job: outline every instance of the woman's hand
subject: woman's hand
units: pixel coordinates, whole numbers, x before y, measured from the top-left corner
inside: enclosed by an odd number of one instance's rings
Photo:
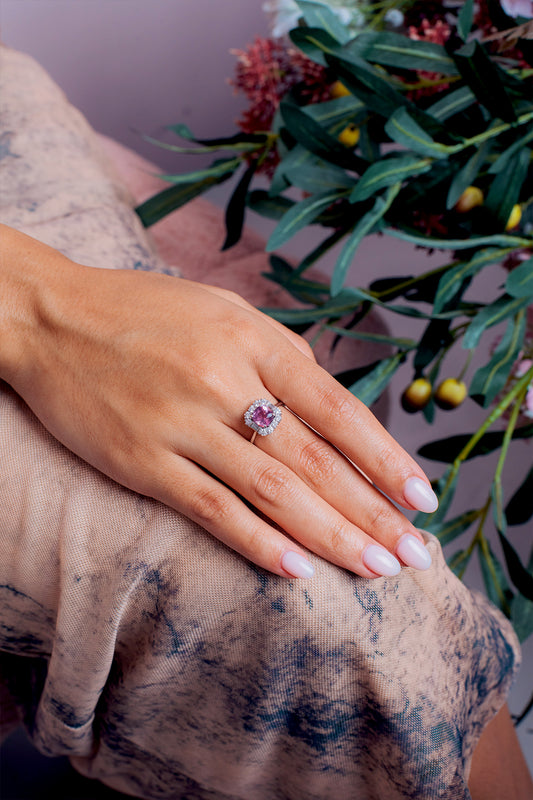
[[[420,534],[387,497],[404,507],[430,511],[437,502],[425,474],[360,402],[315,363],[307,343],[230,292],[159,274],[82,267],[23,235],[17,233],[0,272],[8,301],[0,326],[9,329],[0,357],[0,371],[56,438],[75,453],[125,487],[157,499],[185,514],[252,562],[282,576],[311,577],[313,569],[301,546],[334,563],[367,578],[398,573],[401,562],[424,570],[431,561]],[[244,424],[244,411],[258,397],[285,404],[279,426],[269,436],[259,436],[251,444],[252,430]],[[13,271],[14,252],[17,256],[17,280]]]

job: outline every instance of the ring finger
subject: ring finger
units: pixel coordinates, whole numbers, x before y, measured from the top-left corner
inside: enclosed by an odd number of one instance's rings
[[[217,438],[217,448],[207,451],[204,443],[198,441],[197,450],[188,455],[240,494],[302,544],[326,559],[365,577],[396,574],[400,568],[399,562],[385,547],[407,553],[408,547],[400,547],[400,540],[407,536],[418,544],[418,535],[410,523],[333,448],[329,452],[326,444],[323,451],[328,469],[339,476],[339,489],[332,488],[335,482],[318,474],[312,477],[313,468],[308,468],[304,478],[290,466],[298,463],[298,448],[294,446],[288,429],[283,441],[278,437],[278,453],[272,455],[252,445],[240,434],[226,427],[227,436]],[[295,434],[308,453],[313,446],[310,437],[316,435],[286,410],[284,422]],[[371,517],[384,519],[378,532],[372,530]],[[370,533],[353,520],[357,516],[363,519]],[[340,498],[353,496],[353,508],[348,499]],[[384,538],[385,548],[377,542]]]
[[[369,534],[393,553],[406,565],[419,569],[426,569],[431,563],[431,558],[419,532],[411,523],[346,457],[293,414],[285,406],[284,411],[283,427],[271,435],[255,438],[255,445],[287,466],[311,488],[347,519]]]

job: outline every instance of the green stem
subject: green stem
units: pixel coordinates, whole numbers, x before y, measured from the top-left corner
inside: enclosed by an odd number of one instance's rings
[[[495,137],[512,127],[515,128],[533,119],[533,110],[522,115],[513,123],[502,123],[491,128],[475,136],[465,139],[459,144],[447,147],[448,152],[452,153],[456,153],[469,147]]]
[[[444,273],[450,269],[466,262],[460,258],[443,266],[431,270],[421,274],[407,279],[386,290],[379,292],[371,292],[377,299],[382,300],[389,295],[401,290],[407,289],[428,278]],[[514,247],[501,248],[499,252],[495,254],[495,261],[516,250],[515,246]]]
[[[458,381],[462,381],[470,364],[474,354],[475,350],[473,349],[471,350],[470,350],[468,355],[462,368],[457,378]]]
[[[465,460],[472,450],[482,437],[492,425],[504,412],[517,396],[525,389],[527,390],[529,383],[533,378],[533,367],[531,367],[517,382],[513,388],[502,399],[488,416],[475,434],[471,438],[457,457],[454,462],[460,463]]]
[[[487,431],[517,397],[528,388],[529,383],[533,380],[533,367],[531,367],[517,382],[514,386],[502,399],[484,421],[478,430],[474,433],[453,462],[447,479],[440,498],[441,502],[452,486],[459,469],[461,465],[484,435]],[[429,523],[433,515],[430,515],[425,522]]]

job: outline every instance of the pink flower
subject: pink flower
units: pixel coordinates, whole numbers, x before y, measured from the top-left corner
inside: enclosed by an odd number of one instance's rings
[[[500,0],[500,4],[505,13],[509,16],[514,18],[518,17],[533,18],[533,0]]]
[[[525,416],[529,418],[533,418],[533,386],[530,386],[527,393],[525,400],[524,406],[522,412]]]

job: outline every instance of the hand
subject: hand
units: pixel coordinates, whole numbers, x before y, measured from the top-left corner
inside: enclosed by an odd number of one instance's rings
[[[79,266],[47,248],[47,272],[40,270],[39,291],[33,293],[33,321],[24,325],[24,346],[19,346],[5,376],[50,431],[64,445],[122,485],[163,502],[190,517],[222,541],[258,565],[282,576],[310,577],[313,569],[301,545],[327,560],[367,578],[398,573],[401,563],[424,569],[432,562],[419,532],[383,493],[406,508],[433,509],[437,501],[422,470],[382,427],[369,410],[314,362],[310,349],[304,341],[230,292],[163,275]],[[244,424],[243,413],[254,400],[262,397],[287,404],[276,431],[251,443],[252,430]],[[41,245],[25,238],[27,246],[26,263],[35,263]]]

